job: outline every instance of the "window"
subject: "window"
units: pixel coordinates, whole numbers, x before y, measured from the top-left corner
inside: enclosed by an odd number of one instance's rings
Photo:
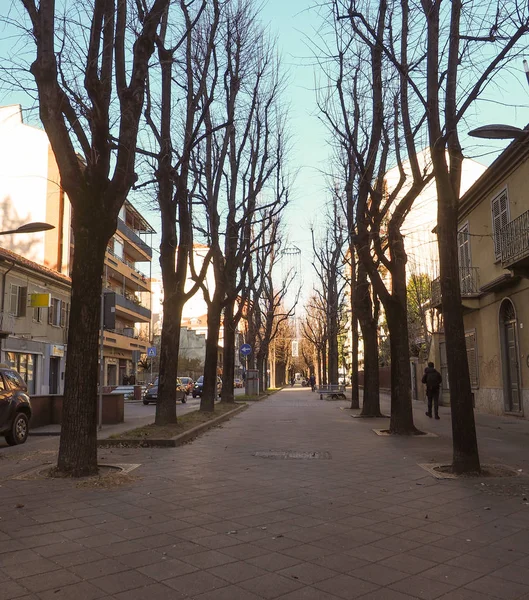
[[[477,350],[476,335],[475,331],[465,332],[465,338],[467,358],[468,361],[470,378],[472,388],[479,388],[478,369]]]
[[[43,308],[41,307],[37,307],[33,308],[33,321],[36,322],[41,323],[43,320]]]
[[[11,284],[10,303],[10,313],[17,317],[22,317],[26,315],[27,295],[27,287]]]
[[[51,298],[51,304],[48,310],[48,323],[51,325],[64,328],[68,325],[69,315],[69,303],[62,300],[55,298]]]
[[[458,230],[458,253],[461,293],[464,294],[468,294],[473,292],[473,275],[471,266],[470,243],[469,225],[467,223]]]
[[[492,199],[491,207],[492,213],[492,225],[495,257],[498,261],[501,259],[501,230],[509,221],[509,205],[507,191],[505,188],[499,195]]]

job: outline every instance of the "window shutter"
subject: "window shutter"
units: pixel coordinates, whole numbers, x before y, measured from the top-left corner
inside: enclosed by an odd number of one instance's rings
[[[478,372],[477,349],[476,338],[476,334],[474,331],[465,333],[465,338],[467,357],[469,368],[469,372],[472,389],[479,387]]]
[[[53,320],[54,308],[55,304],[55,300],[56,299],[52,298],[48,310],[48,324],[53,325],[54,321]]]
[[[19,303],[18,311],[17,315],[22,317],[26,316],[27,302],[27,287],[19,287],[19,299],[18,297]]]
[[[501,229],[509,222],[509,210],[507,192],[505,189],[501,194],[492,200],[492,206],[491,204],[492,214],[493,234],[495,258],[499,260],[501,257]]]
[[[11,284],[10,289],[10,313],[13,315],[18,316],[18,286],[13,284]]]
[[[60,326],[64,328],[66,324],[66,302],[64,301],[60,301]]]

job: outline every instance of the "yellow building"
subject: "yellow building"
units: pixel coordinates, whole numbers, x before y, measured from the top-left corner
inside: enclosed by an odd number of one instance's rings
[[[529,417],[529,200],[526,189],[529,172],[529,145],[513,142],[461,198],[459,214],[459,264],[468,358],[476,409],[494,414],[510,413]],[[446,371],[446,351],[441,331],[433,353],[435,363],[440,364],[443,377],[443,400],[449,400],[449,383]],[[433,302],[440,307],[440,291],[434,285]]]

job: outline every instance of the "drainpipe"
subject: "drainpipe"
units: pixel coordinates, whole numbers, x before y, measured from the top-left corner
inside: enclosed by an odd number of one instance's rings
[[[1,312],[1,317],[3,321],[4,315],[5,301],[6,279],[8,274],[14,267],[16,263],[11,263],[11,266],[3,273],[2,278],[2,295],[0,308]],[[1,360],[1,355],[2,351],[6,352],[2,348],[4,340],[0,339],[0,362]]]

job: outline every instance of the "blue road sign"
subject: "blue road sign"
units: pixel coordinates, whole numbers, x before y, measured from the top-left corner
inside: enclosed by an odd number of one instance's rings
[[[248,356],[251,354],[252,350],[250,344],[244,343],[240,348],[240,353],[244,356]]]
[[[156,347],[148,347],[147,350],[147,356],[150,358],[156,357],[157,353],[156,351]]]

